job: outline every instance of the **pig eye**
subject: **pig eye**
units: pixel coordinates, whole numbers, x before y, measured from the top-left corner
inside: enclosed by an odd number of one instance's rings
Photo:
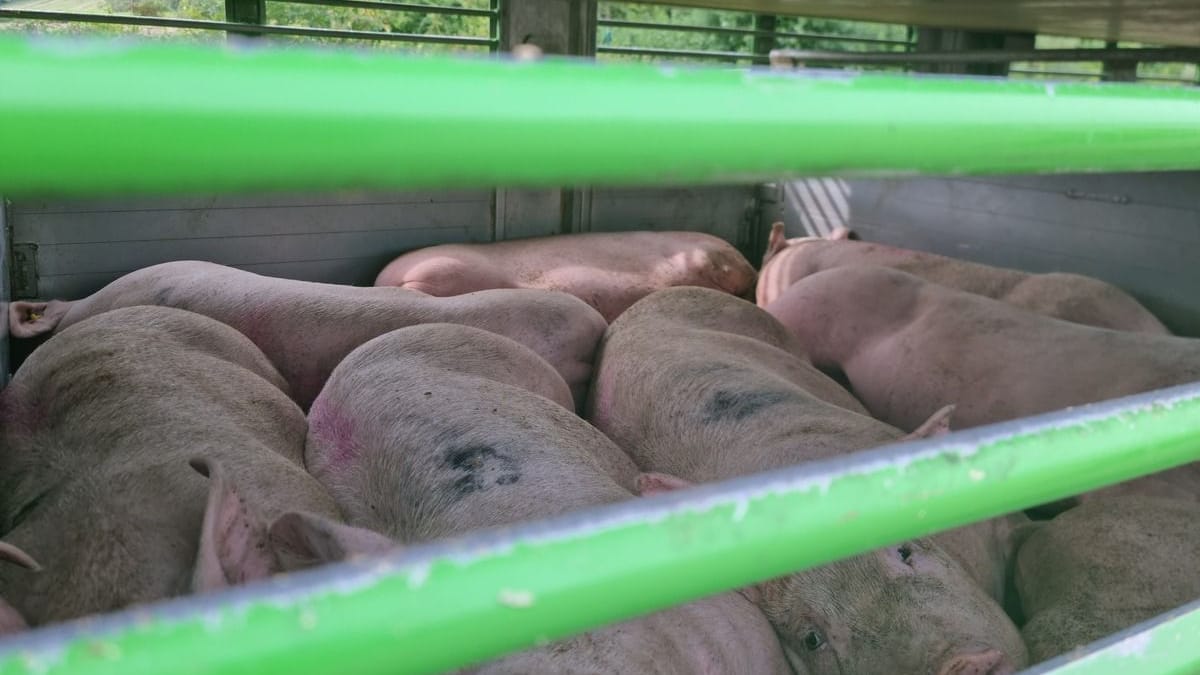
[[[900,546],[897,550],[898,553],[902,562],[911,566],[912,562],[912,557],[913,551],[911,545],[906,543]]]
[[[823,646],[826,643],[823,637],[818,631],[809,631],[804,637],[802,642],[805,648],[810,651],[815,651]]]

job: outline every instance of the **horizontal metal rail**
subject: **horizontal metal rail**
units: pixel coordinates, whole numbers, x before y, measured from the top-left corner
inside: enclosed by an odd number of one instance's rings
[[[1103,79],[1102,73],[1091,73],[1064,71],[1050,71],[1015,68],[1010,68],[1008,72],[1012,74],[1040,75],[1050,77],[1079,78],[1094,80],[1099,80]]]
[[[597,25],[602,26],[636,29],[741,35],[755,37],[773,37],[779,39],[813,39],[825,41],[912,47],[915,43],[905,40],[892,40],[851,36],[761,30],[746,28],[676,24],[667,24],[609,19],[597,19]]]
[[[747,52],[734,52],[668,49],[629,47],[618,47],[599,45],[596,49],[597,53],[604,53],[630,55],[641,55],[738,61],[739,60],[751,61],[755,63],[766,63],[768,59],[766,55]]]
[[[1185,84],[1200,85],[1200,78],[1191,78],[1156,76],[1138,76],[1136,79],[1137,82],[1155,82],[1170,83]]]
[[[268,0],[272,2],[318,5],[334,7],[345,7],[431,14],[439,14],[465,16],[492,17],[497,16],[497,11],[492,9],[482,9],[390,2],[383,0]]]
[[[771,59],[786,59],[808,63],[902,64],[975,64],[1021,62],[1080,62],[1099,61],[1129,63],[1134,62],[1176,62],[1187,63],[1200,61],[1200,48],[1148,48],[1136,49],[1097,48],[1093,49],[1044,49],[1013,51],[999,50],[984,50],[921,52],[856,51],[850,52],[780,49],[771,50]]]
[[[1200,671],[1200,601],[1196,601],[1098,641],[1081,652],[1077,650],[1046,662],[1020,675],[1192,675]]]
[[[305,49],[229,50],[220,45],[2,38],[0,42],[0,148],[0,189],[6,196],[326,189],[673,184],[768,181],[803,175],[980,174],[1200,169],[1200,92],[1191,88],[1056,83],[886,74],[722,69],[548,59],[535,62],[438,56],[418,58]],[[137,111],[138,139],[129,139],[130,111]],[[276,27],[242,26],[255,31]]]
[[[488,46],[496,44],[495,40],[485,38],[397,33],[270,25],[129,15],[115,15],[16,9],[6,9],[0,6],[0,19],[31,19],[51,21],[79,22],[222,31],[241,34],[271,34],[346,39],[363,39],[404,42]]]
[[[909,443],[572,514],[541,523],[503,528],[378,559],[334,566],[209,596],[186,598],[110,616],[56,626],[0,641],[0,675],[82,675],[160,672],[166,663],[174,674],[224,675],[257,673],[391,675],[440,672],[702,597],[990,517],[994,517],[1200,459],[1200,387],[1199,383]],[[1195,663],[1200,655],[1200,640],[1175,646]]]

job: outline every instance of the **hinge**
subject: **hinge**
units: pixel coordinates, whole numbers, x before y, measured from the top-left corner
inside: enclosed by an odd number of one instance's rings
[[[14,299],[34,299],[38,297],[37,250],[37,243],[13,243],[12,248],[11,292]]]

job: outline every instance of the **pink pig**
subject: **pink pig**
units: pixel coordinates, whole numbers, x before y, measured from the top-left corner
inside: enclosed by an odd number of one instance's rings
[[[752,266],[733,246],[718,237],[696,232],[623,232],[559,235],[483,244],[454,244],[434,246],[405,253],[386,266],[375,281],[376,286],[400,286],[436,296],[449,296],[487,289],[520,288],[563,291],[580,298],[599,311],[609,322],[643,296],[662,288],[687,285],[712,288],[743,297],[753,289],[756,273]]]

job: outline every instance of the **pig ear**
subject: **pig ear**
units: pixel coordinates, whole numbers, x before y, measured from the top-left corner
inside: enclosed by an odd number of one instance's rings
[[[23,617],[0,597],[0,635],[21,631],[27,629],[27,624]],[[25,568],[35,571],[40,571],[40,567],[34,559],[14,545],[4,542],[0,542],[0,560],[13,563]]]
[[[10,562],[33,571],[41,571],[41,566],[34,559],[22,550],[14,545],[6,542],[0,541],[0,560]]]
[[[735,591],[740,594],[747,600],[753,604],[758,605],[762,598],[762,593],[760,587],[757,585],[752,585],[739,588]]]
[[[951,431],[950,424],[952,415],[956,406],[952,404],[945,406],[937,411],[914,431],[906,436],[901,440],[912,440],[930,438],[941,436]]]
[[[219,464],[205,459],[192,459],[189,464],[197,471],[210,478],[210,490],[200,535],[199,550],[193,576],[193,590],[197,592],[211,591],[270,576],[276,570],[277,564],[267,545],[266,527],[247,507],[228,474]]]
[[[9,333],[16,338],[30,338],[52,332],[57,326],[66,312],[68,303],[56,302],[39,302],[17,301],[9,303],[8,311]]]
[[[313,514],[300,512],[289,512],[279,517],[269,528],[271,546],[284,571],[302,569],[322,564],[336,562],[359,556],[379,554],[397,548],[397,544],[387,537],[371,530],[349,526]]]
[[[27,629],[27,624],[23,617],[13,608],[0,597],[0,636],[10,633],[15,633]]]
[[[836,241],[847,240],[858,240],[859,238],[857,234],[852,230],[844,226],[840,226],[835,228],[832,232],[825,237],[828,240]]]
[[[662,493],[691,487],[692,483],[685,480],[668,474],[655,472],[640,473],[635,480],[635,488],[640,496],[650,496]]]
[[[787,247],[787,240],[785,236],[785,227],[783,222],[776,222],[772,224],[768,239],[767,247],[764,253],[762,262],[764,266],[772,257]]]

